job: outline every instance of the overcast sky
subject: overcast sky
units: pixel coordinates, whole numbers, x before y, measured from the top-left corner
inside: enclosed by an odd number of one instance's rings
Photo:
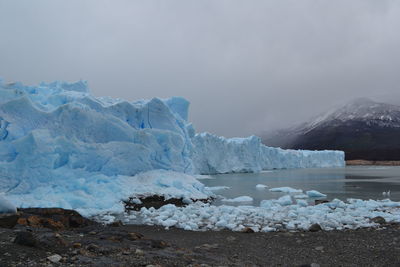
[[[400,103],[400,1],[370,0],[325,0],[279,1],[255,0],[163,0],[155,1],[111,0],[107,1],[95,0],[0,0],[0,76],[7,81],[22,81],[29,84],[58,79],[72,81],[83,79],[88,81],[93,93],[98,96],[112,96],[131,100],[156,97],[183,96],[191,102],[190,118],[198,131],[207,131],[226,136],[240,136],[255,134],[275,128],[288,126],[306,119],[347,100],[360,96],[368,96]]]

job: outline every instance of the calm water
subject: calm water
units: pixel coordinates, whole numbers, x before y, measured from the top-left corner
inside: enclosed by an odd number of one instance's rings
[[[391,192],[390,199],[394,201],[400,201],[400,167],[362,166],[353,166],[344,168],[310,169],[278,170],[270,171],[254,174],[232,174],[216,175],[210,176],[214,179],[204,179],[200,181],[209,187],[220,186],[227,186],[231,188],[214,192],[226,198],[233,198],[245,195],[253,197],[254,199],[253,205],[258,205],[261,200],[266,199],[276,199],[285,193],[271,192],[267,189],[271,188],[287,186],[304,190],[317,190],[327,195],[328,199],[338,198],[345,201],[348,198],[371,199],[382,199],[388,197],[383,197],[382,192],[390,190]],[[256,184],[266,184],[268,188],[261,190],[255,188]],[[215,204],[220,204],[217,200]]]

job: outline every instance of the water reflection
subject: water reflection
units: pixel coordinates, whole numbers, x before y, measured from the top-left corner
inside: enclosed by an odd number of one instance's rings
[[[235,174],[215,175],[211,180],[202,180],[203,183],[210,187],[219,186],[227,186],[231,189],[216,191],[215,193],[227,198],[233,198],[244,195],[251,196],[254,200],[254,205],[259,205],[260,200],[278,198],[285,194],[277,192],[269,192],[268,188],[281,187],[286,186],[305,190],[316,190],[328,195],[328,199],[338,198],[344,200],[348,198],[373,199],[384,199],[382,192],[390,190],[391,194],[390,198],[395,201],[400,201],[400,167],[352,167],[343,168],[279,170],[263,172],[256,174]],[[269,187],[263,190],[256,189],[256,184],[264,184]],[[214,204],[221,204],[218,201]]]

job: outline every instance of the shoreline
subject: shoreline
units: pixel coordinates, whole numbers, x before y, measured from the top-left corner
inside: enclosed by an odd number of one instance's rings
[[[121,266],[211,266],[370,266],[394,266],[400,263],[400,224],[383,226],[377,229],[367,228],[356,230],[304,232],[239,233],[225,230],[197,232],[173,228],[166,230],[162,227],[156,226],[130,225],[95,225],[57,231],[46,228],[30,228],[18,226],[14,229],[0,229],[0,246],[1,250],[0,259],[2,266],[55,266]],[[20,233],[29,232],[38,240],[34,247],[12,243]]]
[[[362,228],[354,230],[312,231],[288,231],[261,233],[243,232],[235,232],[227,230],[213,231],[188,231],[176,228],[166,229],[160,226],[134,225],[123,225],[120,221],[105,225],[94,222],[68,210],[54,209],[50,212],[44,209],[25,209],[21,221],[12,229],[0,228],[0,261],[2,266],[150,266],[237,266],[394,266],[400,264],[400,223],[383,223],[375,228]]]
[[[400,166],[400,161],[380,161],[362,160],[346,160],[346,166],[374,166],[372,165],[379,166]]]

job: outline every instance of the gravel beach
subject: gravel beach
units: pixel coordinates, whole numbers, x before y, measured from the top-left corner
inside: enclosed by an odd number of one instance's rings
[[[52,229],[44,227],[34,227],[23,225],[17,225],[12,229],[0,228],[0,266],[138,266],[291,266],[400,266],[400,225],[385,225],[378,229],[367,229],[339,231],[255,233],[242,233],[227,231],[216,231],[196,232],[177,229],[166,230],[157,226],[146,226],[124,225],[115,223],[107,226],[96,224],[76,228],[62,229]]]

